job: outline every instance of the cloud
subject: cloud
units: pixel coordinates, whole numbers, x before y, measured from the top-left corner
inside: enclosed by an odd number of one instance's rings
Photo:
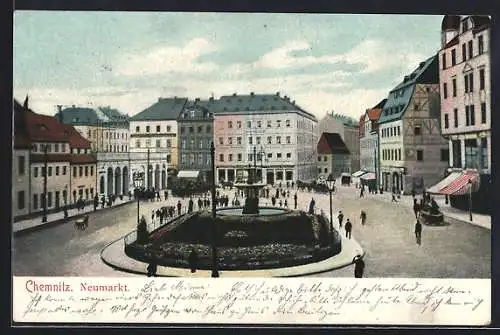
[[[207,40],[202,38],[194,38],[181,47],[161,47],[142,54],[129,54],[118,58],[114,73],[117,75],[130,76],[153,75],[160,75],[166,73],[184,74],[189,73],[205,73],[214,71],[218,69],[217,63],[209,62],[196,62],[200,56],[211,52],[215,50],[215,46]]]

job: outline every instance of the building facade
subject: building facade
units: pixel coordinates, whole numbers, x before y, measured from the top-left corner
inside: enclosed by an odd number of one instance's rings
[[[491,68],[490,37],[490,18],[486,16],[466,16],[448,15],[443,18],[442,25],[442,45],[439,54],[439,80],[441,91],[441,133],[448,139],[449,157],[449,172],[466,169],[476,169],[480,176],[480,189],[474,193],[473,205],[476,211],[489,212],[489,208],[491,165]],[[450,199],[452,205],[463,209],[468,208],[468,195],[452,195]]]
[[[383,188],[387,191],[403,192],[406,194],[423,191],[426,187],[432,185],[441,179],[448,164],[448,146],[440,131],[440,117],[438,71],[438,61],[436,55],[423,62],[409,75],[404,77],[403,81],[390,92],[379,119],[380,166]]]
[[[202,105],[200,105],[200,99],[197,99],[193,102],[188,102],[179,115],[177,122],[178,128],[177,132],[179,136],[178,165],[180,171],[187,170],[195,171],[199,172],[200,176],[203,181],[212,182],[212,176],[211,155],[210,148],[214,138],[214,133],[213,129],[214,123],[214,114]]]
[[[214,135],[216,154],[216,182],[227,181],[234,181],[243,178],[247,169],[251,166],[257,167],[257,178],[268,184],[282,183],[300,180],[306,181],[315,179],[317,174],[316,166],[317,120],[313,115],[305,111],[288,98],[279,94],[258,94],[240,95],[236,94],[229,96],[223,96],[216,100],[211,99],[205,105],[210,111],[214,111],[215,116],[214,127]]]
[[[178,128],[177,119],[188,101],[188,98],[175,98],[159,98],[157,102],[138,114],[130,118],[130,158],[131,164],[130,185],[133,185],[132,176],[134,172],[143,172],[145,176],[144,186],[148,188],[163,189],[168,188],[169,174],[174,174],[178,167]]]
[[[353,172],[360,170],[360,153],[359,130],[359,125],[357,121],[349,117],[331,112],[326,114],[318,123],[318,138],[323,133],[335,133],[339,134],[347,147],[350,153],[351,164],[350,165]]]
[[[386,101],[386,98],[370,109],[367,109],[365,113],[361,116],[359,130],[360,128],[360,170],[368,172],[372,172],[376,174],[378,180],[380,180],[378,164],[379,150],[379,145],[378,120],[381,114]]]
[[[320,138],[317,145],[317,150],[318,154],[317,158],[318,170],[318,175],[323,177],[326,179],[331,173],[334,178],[339,178],[342,173],[352,173],[350,153],[346,145],[339,134],[333,133],[323,133]]]
[[[59,106],[59,110],[55,117],[62,123],[73,126],[84,138],[90,142],[90,153],[96,156],[97,162],[96,171],[93,176],[96,186],[97,194],[104,195],[116,195],[127,194],[129,190],[130,161],[129,148],[130,136],[128,116],[122,114],[116,110],[109,107],[100,107],[95,109],[83,107],[79,107],[74,106],[63,108]],[[85,176],[85,168],[82,175]],[[86,193],[84,187],[84,199]]]

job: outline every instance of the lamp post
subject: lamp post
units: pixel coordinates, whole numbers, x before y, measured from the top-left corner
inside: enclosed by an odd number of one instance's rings
[[[333,239],[333,219],[332,200],[332,194],[334,187],[335,183],[335,179],[334,179],[332,174],[329,174],[329,175],[327,179],[327,185],[329,190],[330,200],[330,222],[332,237]]]
[[[472,214],[472,180],[470,179],[468,180],[469,190],[469,215],[471,223],[473,221]]]
[[[42,221],[43,223],[47,222],[47,188],[48,168],[48,144],[44,144],[43,146],[44,154],[44,183],[43,181],[44,197],[43,212]]]
[[[212,269],[211,278],[218,278],[219,274],[217,268],[217,260],[216,237],[216,201],[215,197],[216,193],[215,180],[216,175],[215,166],[215,148],[214,143],[212,140],[210,150],[211,155],[212,175],[211,195],[212,213]]]
[[[140,204],[140,199],[139,194],[137,190],[141,187],[143,186],[144,178],[144,173],[138,171],[133,173],[133,177],[134,187],[136,188],[137,206],[137,224],[139,224],[140,220],[140,216],[139,218],[140,212],[140,208],[139,210]]]

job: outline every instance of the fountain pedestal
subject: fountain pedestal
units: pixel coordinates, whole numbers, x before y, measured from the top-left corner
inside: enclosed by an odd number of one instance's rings
[[[248,174],[248,178],[246,183],[235,183],[234,185],[238,190],[242,190],[247,196],[243,207],[242,214],[259,214],[259,193],[262,188],[267,185],[261,183],[254,183],[255,177],[255,169],[249,169]]]

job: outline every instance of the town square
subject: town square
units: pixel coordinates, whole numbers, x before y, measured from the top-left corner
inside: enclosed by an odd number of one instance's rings
[[[15,13],[13,128],[12,213],[13,247],[12,264],[14,276],[173,277],[224,277],[491,278],[491,140],[490,17],[473,15],[451,15],[406,17],[424,28],[418,35],[409,24],[392,41],[388,31],[398,31],[401,16],[284,14],[160,13]],[[32,34],[37,27],[65,16],[88,26],[86,47],[74,44],[71,34],[49,24],[35,41]],[[186,29],[172,42],[158,31],[179,29],[181,22],[195,19],[206,23],[207,31]],[[47,51],[50,33],[58,37],[58,47],[73,50],[61,56]],[[295,25],[306,27],[294,36],[282,36],[285,26],[290,34]],[[376,52],[393,50],[387,60],[377,59]],[[246,28],[228,29],[240,19],[248,23]],[[339,39],[340,46],[329,46],[328,33]],[[130,22],[150,22],[134,32]],[[359,37],[352,28],[361,25],[367,37]],[[345,35],[331,22],[338,22],[350,32]],[[378,36],[367,34],[376,21]],[[62,73],[57,81],[49,75],[57,69]],[[140,35],[147,27],[159,35]],[[399,51],[398,39],[410,43]],[[248,34],[248,45],[236,38]],[[39,61],[44,71],[32,70]]]

